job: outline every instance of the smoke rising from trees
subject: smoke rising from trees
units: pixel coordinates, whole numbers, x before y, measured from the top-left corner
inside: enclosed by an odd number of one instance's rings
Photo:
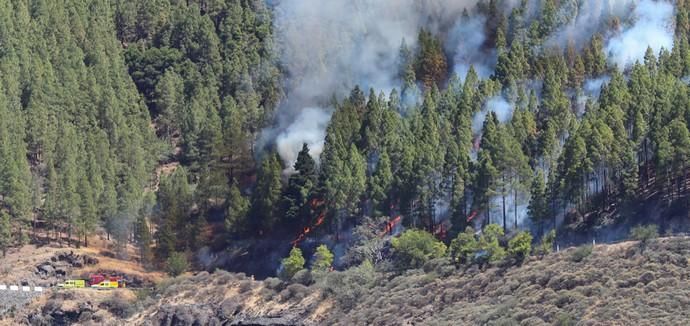
[[[602,31],[610,23],[612,18],[622,19],[629,15],[636,1],[634,0],[588,0],[584,1],[570,1],[564,4],[558,15],[558,21],[563,23],[563,26],[553,33],[546,45],[564,48],[570,43],[580,50],[590,39],[593,35]]]
[[[513,112],[513,107],[506,99],[501,96],[497,96],[489,99],[484,106],[484,109],[476,114],[473,118],[472,125],[472,132],[476,135],[480,133],[486,117],[489,112],[495,112],[497,117],[500,123],[507,123],[511,119]]]
[[[642,0],[636,6],[633,14],[636,19],[633,25],[627,28],[609,40],[605,50],[609,56],[609,61],[619,67],[623,68],[638,61],[642,62],[645,52],[649,46],[656,54],[663,48],[670,50],[673,46],[673,27],[674,9],[672,3],[661,1]]]
[[[364,89],[373,88],[387,92],[401,86],[399,49],[403,41],[411,48],[415,48],[419,29],[424,28],[445,38],[446,52],[452,60],[452,71],[463,79],[471,65],[480,77],[485,78],[492,74],[496,63],[496,50],[486,46],[487,36],[484,32],[487,17],[473,10],[478,1],[425,0],[390,0],[328,1],[306,0],[302,1],[278,1],[274,3],[277,40],[281,62],[289,74],[286,82],[288,98],[281,104],[275,129],[264,131],[264,139],[275,139],[280,142],[278,151],[287,165],[291,163],[303,142],[310,143],[313,157],[318,157],[320,144],[314,141],[314,135],[324,134],[325,123],[304,123],[312,119],[300,113],[307,108],[329,107],[331,99],[346,94],[356,84]],[[635,23],[612,36],[605,36],[609,62],[622,67],[643,58],[647,45],[657,53],[662,47],[670,49],[673,42],[672,32],[673,4],[662,1],[649,1],[619,0],[578,2],[573,1],[562,5],[556,17],[557,28],[547,40],[544,46],[565,48],[569,43],[579,49],[596,33],[606,31],[613,22],[627,21],[632,15]],[[519,1],[506,1],[501,9],[507,14]],[[310,109],[307,115],[316,115],[318,110]],[[530,3],[527,10],[533,11],[536,4]],[[325,115],[318,113],[317,120]],[[465,10],[472,13],[463,16]]]
[[[419,30],[424,27],[436,34],[452,28],[465,9],[471,9],[477,1],[428,0],[424,1],[406,0],[339,0],[333,1],[305,0],[301,1],[281,1],[275,4],[275,25],[282,64],[288,72],[287,89],[288,98],[282,103],[277,120],[278,133],[270,131],[266,134],[280,134],[281,157],[288,164],[304,142],[312,142],[312,135],[324,134],[325,125],[317,123],[303,124],[309,119],[300,114],[305,108],[328,107],[332,97],[346,94],[355,84],[365,89],[372,87],[381,90],[400,89],[399,70],[399,50],[403,41],[413,49],[416,44]],[[477,30],[471,31],[478,37],[465,45],[465,61],[469,62],[477,56],[468,52],[477,50],[482,37],[481,22],[472,19],[464,29],[474,26]],[[312,155],[317,157],[319,144],[312,143]],[[310,109],[308,114],[314,115],[316,110]]]
[[[310,155],[317,160],[323,149],[323,144],[325,136],[325,131],[331,116],[331,110],[310,107],[302,110],[295,119],[286,129],[277,136],[276,143],[278,152],[286,163],[288,172],[292,170],[293,166],[297,159],[297,153],[301,150],[303,142],[310,146]]]

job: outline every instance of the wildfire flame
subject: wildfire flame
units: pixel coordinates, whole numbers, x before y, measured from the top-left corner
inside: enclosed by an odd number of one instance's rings
[[[387,222],[384,228],[384,230],[381,234],[381,237],[383,237],[388,234],[392,233],[392,232],[395,227],[401,220],[401,216],[399,215],[392,219],[393,220]]]
[[[447,236],[447,229],[445,225],[444,224],[440,224],[438,225],[437,225],[434,231],[434,235],[435,235],[440,239],[445,239]]]
[[[304,227],[303,231],[294,239],[296,240],[291,241],[292,246],[295,247],[302,241],[306,238],[306,237],[314,228],[323,224],[325,220],[326,211],[322,211],[318,216],[314,224],[311,226]],[[313,210],[317,210],[319,206],[321,206],[325,201],[321,199],[315,198],[310,201],[310,205]]]
[[[317,219],[317,220],[315,224],[315,226],[319,226],[319,225],[323,224],[323,223],[325,219],[325,212],[322,212]]]
[[[324,202],[324,200],[316,198],[315,198],[311,200],[310,204],[312,209],[316,209],[317,207],[322,205]]]
[[[467,218],[467,220],[466,220],[468,223],[472,221],[477,215],[478,214],[477,211],[473,211]]]

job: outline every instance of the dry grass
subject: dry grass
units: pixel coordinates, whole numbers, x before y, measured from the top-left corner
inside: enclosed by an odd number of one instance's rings
[[[442,260],[427,264],[424,270],[410,270],[400,275],[384,273],[365,268],[330,273],[318,278],[316,284],[308,287],[297,284],[286,284],[277,279],[256,281],[244,275],[224,272],[189,274],[173,279],[162,279],[157,290],[140,311],[123,323],[139,325],[157,321],[176,310],[182,316],[198,320],[205,318],[231,318],[235,315],[252,318],[283,316],[286,324],[323,325],[546,325],[684,325],[690,318],[690,238],[662,238],[649,242],[644,250],[635,242],[595,246],[590,254],[580,261],[570,259],[578,248],[570,248],[540,259],[532,257],[519,267],[492,267],[482,271],[475,267],[459,269]],[[136,264],[123,264],[115,259],[104,257],[101,264],[127,269],[130,273],[143,272]],[[46,302],[34,302],[35,307],[45,306]],[[91,293],[87,289],[88,295],[101,296],[102,292]],[[104,300],[100,298],[83,296],[89,300]]]
[[[182,277],[171,282],[161,293],[162,300],[128,321],[133,325],[156,319],[162,307],[188,305],[192,302],[201,303],[206,311],[238,312],[242,315],[260,317],[282,315],[297,316],[293,323],[308,325],[614,325],[684,325],[690,318],[690,272],[688,265],[690,238],[665,238],[652,241],[643,252],[635,241],[609,245],[597,245],[586,258],[578,262],[570,259],[577,248],[569,248],[540,260],[532,257],[519,267],[502,268],[494,267],[481,271],[476,268],[457,269],[440,260],[428,265],[425,270],[410,270],[401,275],[387,274],[365,269],[358,269],[331,273],[317,280],[317,284],[307,287],[297,284],[287,285],[274,278],[259,283],[244,276],[222,272]]]

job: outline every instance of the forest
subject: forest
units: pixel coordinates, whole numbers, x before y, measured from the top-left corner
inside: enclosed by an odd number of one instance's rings
[[[513,255],[524,255],[521,245],[574,233],[588,234],[609,225],[663,224],[674,217],[687,218],[690,151],[690,3],[686,1],[558,1],[554,0],[400,1],[338,1],[323,5],[319,1],[205,0],[10,0],[0,3],[0,195],[0,250],[27,242],[38,233],[73,246],[88,246],[88,238],[101,229],[119,245],[136,244],[142,263],[155,269],[182,252],[191,260],[204,246],[219,251],[240,241],[280,240],[274,251],[304,265],[299,247],[315,253],[313,265],[319,268],[334,264],[340,267],[375,261],[385,249],[378,239],[385,236],[399,252],[416,253],[415,247],[429,257],[448,250],[463,260],[463,243],[499,251],[498,238]],[[396,262],[418,267],[418,257],[401,255]],[[660,217],[645,219],[651,209]],[[346,245],[344,255],[333,247]]]

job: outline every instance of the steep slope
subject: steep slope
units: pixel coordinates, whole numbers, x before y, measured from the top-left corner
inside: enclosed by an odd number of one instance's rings
[[[159,300],[128,321],[137,324],[188,325],[194,324],[267,325],[317,324],[340,325],[402,325],[417,324],[440,325],[570,325],[576,323],[584,325],[681,325],[690,318],[690,271],[687,267],[690,254],[690,237],[658,239],[644,247],[635,242],[595,246],[589,257],[583,249],[571,248],[540,259],[534,257],[519,267],[492,267],[482,271],[475,266],[465,270],[456,270],[454,266],[441,261],[426,265],[425,270],[412,270],[398,276],[380,273],[365,267],[356,268],[343,272],[332,272],[324,277],[315,277],[316,283],[307,287],[300,284],[284,284],[273,278],[262,282],[224,272],[184,277],[169,281],[167,286],[158,289]]]

